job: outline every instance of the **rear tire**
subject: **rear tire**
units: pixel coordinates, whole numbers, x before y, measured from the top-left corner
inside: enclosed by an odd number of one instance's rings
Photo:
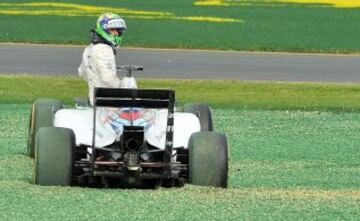
[[[33,104],[31,111],[29,126],[28,134],[27,147],[27,153],[30,157],[34,158],[35,153],[35,140],[36,134],[41,127],[51,127],[53,123],[53,118],[56,111],[62,108],[63,108],[63,103],[61,101],[52,99],[37,99]]]
[[[227,188],[228,182],[228,149],[227,140],[225,135],[217,132],[195,132],[190,138],[188,148],[189,146],[189,182],[194,185],[209,186],[220,187]]]
[[[34,183],[39,185],[54,186],[68,186],[72,184],[73,162],[73,150],[75,147],[75,137],[74,132],[70,129],[66,128],[48,127],[43,127],[39,129],[36,135],[35,146],[34,178]]]
[[[213,131],[212,113],[210,108],[209,105],[201,103],[190,103],[184,105],[184,112],[191,113],[192,113],[198,117],[199,118],[201,127],[201,131]]]

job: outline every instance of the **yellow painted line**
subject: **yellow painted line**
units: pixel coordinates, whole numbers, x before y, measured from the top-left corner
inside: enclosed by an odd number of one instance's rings
[[[68,3],[50,2],[31,2],[29,3],[0,3],[0,14],[13,15],[26,15],[39,16],[43,15],[58,16],[68,16],[72,17],[79,16],[97,16],[101,14],[106,11],[110,11],[121,15],[125,18],[140,19],[154,19],[177,20],[187,21],[194,22],[206,22],[229,23],[240,23],[245,21],[235,18],[228,18],[205,16],[177,16],[173,13],[161,11],[153,11],[133,10],[125,8],[88,5]]]
[[[282,6],[285,4],[300,4],[305,5],[311,7],[324,7],[347,8],[356,8],[360,7],[360,0],[260,0],[256,1],[246,0],[198,0],[194,2],[194,5],[201,6],[254,6],[258,5],[267,6]]]

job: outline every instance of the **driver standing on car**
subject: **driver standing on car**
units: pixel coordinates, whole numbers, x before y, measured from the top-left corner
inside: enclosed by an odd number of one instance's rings
[[[92,29],[90,38],[91,44],[85,48],[82,58],[82,62],[78,70],[79,75],[87,81],[88,85],[90,102],[93,106],[93,95],[95,87],[102,87],[119,88],[121,84],[121,80],[116,76],[116,59],[115,61],[116,50],[120,45],[124,31],[126,30],[126,25],[124,20],[119,15],[112,13],[103,13],[97,20],[95,29]]]

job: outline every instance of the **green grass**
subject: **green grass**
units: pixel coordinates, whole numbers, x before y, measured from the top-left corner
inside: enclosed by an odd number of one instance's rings
[[[360,113],[335,113],[314,111],[310,112],[296,111],[271,111],[219,110],[216,115],[216,127],[228,134],[231,151],[232,180],[230,183],[235,186],[248,187],[270,187],[274,188],[305,187],[332,189],[343,188],[360,188],[360,153],[358,147],[360,140]]]
[[[214,119],[216,130],[227,133],[230,146],[230,189],[219,189],[187,185],[183,188],[151,190],[121,189],[96,189],[73,187],[48,187],[36,186],[31,183],[32,160],[24,155],[26,151],[26,141],[30,104],[7,104],[1,103],[0,109],[0,213],[3,220],[168,220],[358,220],[360,216],[360,170],[358,145],[360,141],[360,113],[339,113],[311,111],[248,110],[214,109]]]
[[[182,80],[140,79],[138,84],[143,88],[168,88],[175,89],[177,98],[180,103],[189,102],[204,102],[208,103],[215,108],[230,108],[253,109],[276,110],[308,110],[331,111],[360,111],[360,84],[312,83],[258,82],[248,81],[220,80]],[[17,75],[0,75],[0,103],[31,103],[37,98],[41,97],[56,98],[64,101],[69,104],[73,102],[73,97],[87,96],[87,87],[85,81],[77,77],[61,77]]]
[[[358,26],[360,19],[360,8],[347,8],[321,7],[325,5],[283,4],[264,5],[256,4],[245,6],[234,5],[226,7],[220,6],[194,6],[194,0],[179,0],[175,1],[161,0],[152,1],[114,0],[103,1],[89,0],[85,2],[80,0],[65,1],[52,1],[111,7],[108,9],[124,8],[135,11],[151,11],[172,13],[173,17],[182,18],[192,16],[227,18],[242,20],[244,22],[200,22],[172,19],[165,16],[161,19],[141,19],[133,13],[121,13],[128,23],[128,30],[124,39],[124,46],[149,47],[218,49],[225,50],[274,51],[316,52],[345,53],[360,53],[360,30]],[[0,14],[0,42],[9,42],[54,43],[79,44],[88,44],[88,30],[93,27],[97,16],[100,12],[95,13],[83,12],[88,16],[76,16],[22,15]],[[0,10],[34,10],[32,11],[62,9],[58,7],[32,7],[27,9],[20,6],[0,6]],[[15,2],[34,2],[33,0],[19,0]],[[37,0],[36,2],[49,2],[49,0]],[[15,3],[9,0],[4,2]],[[81,14],[81,9],[76,12]]]
[[[290,83],[227,81],[181,80],[158,80],[140,79],[140,87],[164,87],[175,88],[180,102],[199,101],[209,101],[214,108],[214,126],[216,130],[227,134],[229,145],[229,189],[223,189],[187,185],[183,188],[148,190],[126,189],[102,189],[71,187],[45,187],[32,184],[32,160],[25,155],[31,103],[37,97],[58,98],[70,103],[74,96],[86,96],[87,87],[81,79],[74,77],[53,77],[0,75],[0,210],[1,218],[7,220],[188,220],[359,220],[360,216],[360,154],[359,149],[360,137],[359,84]]]

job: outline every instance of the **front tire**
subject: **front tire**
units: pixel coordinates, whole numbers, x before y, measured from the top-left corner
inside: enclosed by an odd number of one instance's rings
[[[73,164],[73,150],[75,147],[75,137],[74,132],[70,129],[66,128],[48,127],[41,127],[36,135],[35,146],[34,178],[34,183],[39,185],[54,186],[68,186],[72,184]]]
[[[201,129],[201,131],[213,131],[212,113],[210,108],[209,105],[202,103],[189,103],[184,105],[184,112],[189,113],[191,113],[195,115],[199,118]]]
[[[56,111],[62,108],[63,108],[63,103],[61,101],[53,99],[37,99],[33,104],[31,111],[29,126],[28,134],[27,147],[27,153],[30,157],[34,158],[35,152],[35,140],[36,134],[41,127],[51,127],[53,123],[53,118]]]
[[[215,132],[197,132],[192,134],[189,141],[189,182],[194,185],[209,186],[220,187],[227,188],[228,182],[228,148],[227,139],[225,135],[221,133]]]

